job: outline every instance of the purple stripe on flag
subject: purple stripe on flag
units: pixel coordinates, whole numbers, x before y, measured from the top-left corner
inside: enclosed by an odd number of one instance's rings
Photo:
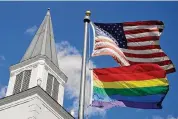
[[[105,109],[108,109],[116,106],[125,107],[142,108],[140,109],[160,109],[163,107],[158,103],[151,103],[137,102],[123,101],[119,101],[107,102],[103,102],[94,100],[92,103],[93,108],[94,107],[97,107]]]

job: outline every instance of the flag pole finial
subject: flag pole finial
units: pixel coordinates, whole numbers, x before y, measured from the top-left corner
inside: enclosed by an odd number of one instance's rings
[[[91,11],[86,11],[85,15],[86,13],[86,16],[90,16],[91,15]]]
[[[85,12],[84,23],[88,22],[87,23],[91,22],[90,21],[90,17],[91,13],[90,11],[87,11]]]

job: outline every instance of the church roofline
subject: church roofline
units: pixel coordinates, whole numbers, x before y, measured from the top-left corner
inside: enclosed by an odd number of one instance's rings
[[[2,106],[6,104],[13,103],[11,102],[17,101],[24,98],[37,94],[47,103],[60,115],[63,115],[61,116],[65,118],[63,119],[74,119],[74,117],[68,112],[55,100],[48,94],[39,86],[37,86],[32,88],[31,88],[25,91],[21,92],[17,94],[11,95],[0,99],[0,106]]]

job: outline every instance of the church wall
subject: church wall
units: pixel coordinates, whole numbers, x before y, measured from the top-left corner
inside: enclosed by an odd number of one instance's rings
[[[32,71],[29,84],[29,88],[31,88],[37,85],[37,75],[38,71],[37,66],[38,66],[38,62],[33,62],[35,63],[31,63],[22,67],[16,68],[18,69],[12,70],[10,72],[10,77],[8,86],[6,94],[6,96],[12,95],[13,93],[13,91],[16,79],[16,75],[25,70],[32,70]]]
[[[59,101],[58,99],[60,105],[63,106],[63,101],[64,97],[63,99],[64,95],[64,88],[62,84],[59,85],[59,90],[58,97]],[[62,97],[62,98],[61,99],[61,97]]]
[[[43,104],[42,106],[41,104],[42,110],[41,112],[38,116],[39,119],[49,119],[50,116],[50,119],[65,119],[59,115],[51,110],[49,107],[45,107],[47,106]],[[49,118],[47,118],[47,117],[48,117]]]
[[[37,97],[33,106],[32,110],[36,110],[33,112],[35,112],[33,116],[37,119],[64,119],[64,118],[54,111],[53,108],[48,105],[41,97]]]
[[[45,91],[46,89],[47,81],[48,73],[48,69],[46,65],[47,64],[45,64],[43,72],[43,76],[42,87]]]
[[[48,105],[41,97],[36,94],[35,95],[27,97],[23,99],[21,99],[17,101],[0,106],[0,118],[3,119],[65,119],[62,116],[53,110],[53,108]]]
[[[31,88],[37,85],[37,79],[38,69],[38,65],[34,66],[36,67],[33,67],[31,74],[31,76],[29,84],[29,88]]]
[[[44,80],[43,84],[45,87],[44,86],[45,89],[43,90],[46,90],[47,81],[48,73],[52,74],[57,80],[59,83],[59,87],[58,98],[58,102],[62,107],[63,105],[64,91],[64,84],[60,76],[58,76],[46,63],[45,68],[45,69],[43,73],[44,73],[44,78],[43,82]]]
[[[58,98],[58,103],[61,105],[63,105],[64,91],[64,84],[60,76],[59,76],[47,65],[43,59],[42,59],[40,60],[39,60],[33,63],[26,65],[23,67],[21,67],[15,70],[11,71],[11,74],[8,87],[7,91],[6,96],[12,95],[13,93],[14,86],[16,78],[16,75],[22,71],[31,69],[32,70],[29,84],[29,88],[35,87],[35,86],[39,85],[45,90],[46,90],[46,86],[47,82],[48,73],[50,73],[55,76],[59,83],[60,83],[59,87]]]
[[[11,75],[9,81],[7,90],[6,95],[7,96],[14,94],[13,93],[14,84],[15,84],[16,75]]]
[[[30,108],[30,105],[34,104],[35,100],[32,98],[35,96],[32,96],[27,98],[19,100],[18,101],[3,105],[4,106],[0,106],[0,115],[1,119],[31,119],[28,117],[32,117],[34,115]]]

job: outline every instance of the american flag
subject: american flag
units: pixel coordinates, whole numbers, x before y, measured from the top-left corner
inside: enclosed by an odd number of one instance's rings
[[[137,21],[135,22],[113,23],[91,23],[94,33],[94,47],[93,51],[92,56],[109,55],[110,55],[122,66],[127,66],[135,64],[148,63],[152,63],[160,65],[167,73],[170,73],[175,72],[175,68],[172,62],[166,54],[164,53],[159,44],[159,39],[164,27],[164,25],[162,21]]]

